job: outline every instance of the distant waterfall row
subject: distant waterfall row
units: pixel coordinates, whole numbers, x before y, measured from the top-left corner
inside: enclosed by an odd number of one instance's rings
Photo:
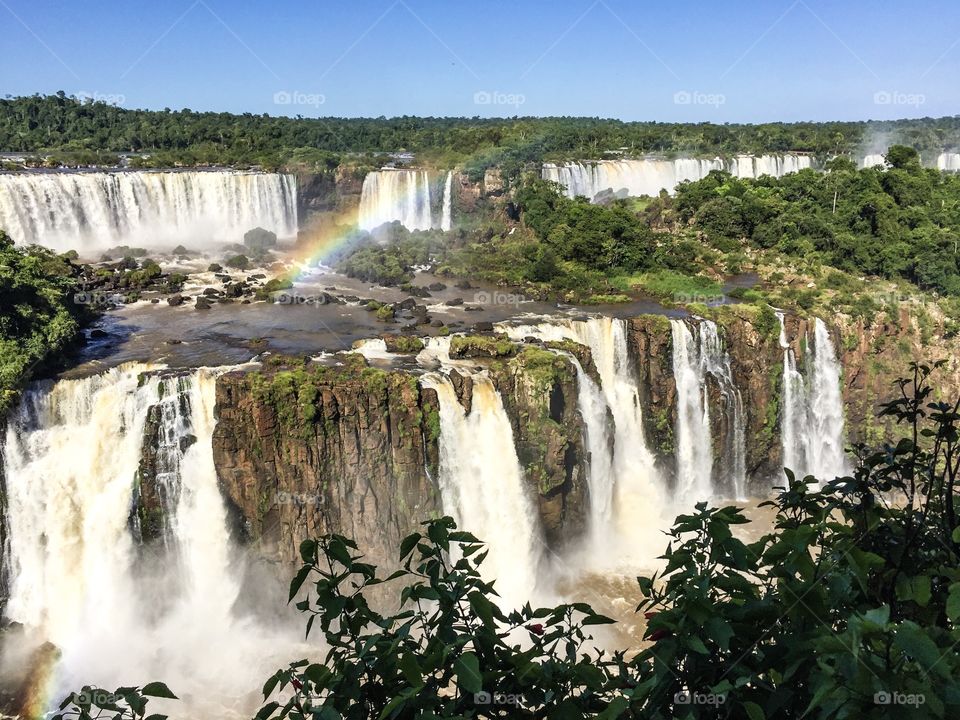
[[[0,174],[0,226],[18,243],[36,243],[61,251],[71,249],[90,254],[121,244],[171,248],[180,244],[200,248],[213,242],[242,242],[244,232],[259,226],[276,233],[279,238],[291,238],[297,235],[296,177],[289,175],[223,171],[181,172],[125,171],[121,172],[40,172]]]
[[[703,179],[713,170],[724,170],[740,178],[756,178],[766,174],[777,177],[812,166],[812,157],[807,155],[787,154],[786,155],[738,156],[728,159],[717,158],[711,159],[680,158],[672,160],[649,159],[637,160],[606,160],[586,163],[574,162],[561,165],[543,164],[542,178],[564,185],[568,197],[584,196],[592,200],[602,193],[609,192],[618,197],[647,195],[656,197],[662,189],[672,193],[678,183]]]
[[[361,195],[358,223],[361,229],[370,231],[386,223],[398,221],[409,230],[427,230],[437,228],[448,232],[452,225],[452,172],[447,172],[442,183],[442,196],[439,208],[434,207],[435,190],[428,172],[424,170],[391,169],[369,172],[364,178]]]

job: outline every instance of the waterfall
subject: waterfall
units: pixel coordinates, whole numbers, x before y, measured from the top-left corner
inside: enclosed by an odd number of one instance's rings
[[[87,255],[122,243],[157,248],[171,248],[181,243],[194,248],[208,246],[210,242],[241,242],[245,232],[259,225],[274,232],[281,238],[293,238],[297,233],[296,179],[291,175],[221,171],[124,171],[116,172],[40,172],[0,174],[0,226],[18,243],[36,243],[61,251],[72,249]]]
[[[809,407],[811,419],[810,443],[808,456],[809,472],[821,480],[829,480],[848,472],[847,460],[844,452],[845,440],[843,401],[841,390],[841,370],[831,338],[824,322],[817,317],[814,322],[814,339],[808,359],[809,391]]]
[[[56,645],[63,652],[56,671],[56,697],[85,683],[111,687],[163,678],[198,716],[244,716],[251,708],[236,704],[293,643],[233,612],[240,585],[232,567],[226,512],[214,467],[212,443],[216,370],[199,369],[185,376],[159,377],[151,366],[131,364],[89,378],[39,385],[27,390],[7,427],[4,449],[8,501],[10,597],[5,616]],[[138,550],[129,524],[146,422],[157,402],[160,439],[157,458],[165,506],[173,511],[168,524],[169,542],[177,551],[153,557]]]
[[[560,165],[545,163],[541,172],[543,179],[561,183],[569,197],[584,196],[592,200],[601,192],[610,191],[619,196],[657,196],[662,189],[672,193],[680,182],[701,180],[713,170],[725,170],[740,178],[756,178],[762,175],[779,176],[813,166],[810,155],[788,155],[740,156],[727,160],[719,158],[708,159],[682,158],[671,160],[653,159],[631,160],[606,160],[591,162],[573,162]]]
[[[497,390],[485,375],[473,375],[472,409],[469,415],[465,412],[448,377],[438,373],[429,373],[421,379],[423,385],[437,391],[440,415],[440,488],[444,513],[454,518],[459,528],[470,532],[486,543],[489,553],[481,569],[486,580],[496,580],[496,589],[509,607],[528,601],[534,591],[543,548],[534,501],[527,489],[514,444],[513,431]]]
[[[806,458],[806,443],[808,436],[807,422],[809,410],[807,406],[807,396],[804,377],[797,367],[796,356],[787,339],[784,315],[781,311],[777,313],[781,326],[779,342],[784,352],[783,363],[782,384],[781,438],[783,453],[783,466],[792,469],[801,477],[805,476]]]
[[[818,318],[814,319],[814,341],[807,340],[807,351],[804,359],[803,374],[799,370],[794,352],[787,339],[783,314],[778,312],[781,323],[780,343],[784,350],[784,365],[782,385],[783,408],[781,419],[782,430],[783,464],[801,478],[811,474],[821,482],[850,473],[850,466],[844,451],[845,439],[843,401],[840,384],[841,370],[831,338],[824,322]]]
[[[717,384],[727,427],[726,445],[722,450],[722,456],[725,460],[721,481],[724,491],[733,493],[734,497],[741,500],[745,499],[746,469],[745,415],[742,397],[733,377],[730,357],[720,338],[716,324],[711,321],[703,321],[700,325],[700,357],[704,367],[705,375],[712,377]]]
[[[707,499],[712,496],[712,469],[713,459],[707,391],[699,349],[691,329],[681,320],[671,320],[673,351],[673,369],[677,392],[677,407],[675,429],[677,472],[677,494],[679,498],[694,502]]]
[[[941,153],[937,159],[937,168],[943,171],[960,172],[960,153],[952,152],[954,153]]]
[[[874,153],[865,155],[860,166],[862,168],[869,168],[877,166],[881,166],[885,167],[886,165],[885,157],[883,153]]]
[[[744,499],[746,490],[745,431],[745,416],[742,396],[734,381],[730,358],[721,341],[716,324],[707,320],[699,321],[696,336],[684,320],[671,320],[673,347],[673,368],[677,391],[677,415],[675,432],[677,468],[677,491],[680,498],[693,502],[711,497],[718,492],[731,493],[738,499]],[[721,455],[724,459],[720,477],[714,479],[712,430],[709,396],[710,382],[715,383],[719,393],[720,405],[726,429]]]
[[[442,217],[440,225],[440,229],[444,231],[449,231],[452,226],[452,171],[449,171],[446,176],[444,187],[442,205]]]
[[[503,325],[498,327],[516,341],[530,336],[546,340],[572,340],[589,347],[601,381],[601,398],[594,391],[595,383],[584,375],[580,377],[579,408],[585,425],[591,458],[588,478],[591,502],[591,534],[595,540],[595,563],[618,561],[629,557],[638,563],[650,562],[659,541],[658,529],[663,527],[664,515],[669,512],[661,479],[653,455],[647,446],[637,378],[628,351],[627,321],[608,317],[596,317],[584,321],[546,322],[535,325]],[[609,462],[609,433],[608,412],[613,419],[613,457]],[[606,407],[599,408],[601,400]]]
[[[610,441],[615,428],[611,423],[613,417],[601,388],[583,368],[579,360],[572,354],[564,353],[576,369],[578,386],[578,408],[583,419],[584,444],[589,455],[589,522],[590,542],[594,550],[608,548],[614,521],[613,511],[615,483],[613,446]]]
[[[428,174],[425,170],[384,169],[366,174],[362,187],[358,223],[361,229],[370,231],[385,223],[398,221],[409,230],[430,230],[433,226],[430,189]]]

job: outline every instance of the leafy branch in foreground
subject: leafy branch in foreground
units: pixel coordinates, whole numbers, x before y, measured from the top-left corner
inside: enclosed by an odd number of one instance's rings
[[[585,627],[613,622],[582,603],[533,610],[529,604],[508,613],[497,606],[494,585],[481,579],[478,567],[486,554],[476,537],[457,530],[451,517],[424,522],[425,534],[415,533],[404,540],[400,551],[401,569],[381,580],[373,566],[363,563],[352,540],[337,535],[303,542],[300,550],[304,565],[291,584],[291,600],[310,579],[313,591],[296,606],[308,615],[307,634],[318,625],[329,647],[324,663],[296,662],[272,676],[263,688],[265,698],[279,696],[262,707],[257,718],[316,718],[515,717],[548,718],[616,717],[626,702],[613,696],[605,669],[612,661],[601,650],[584,650]],[[387,581],[400,581],[398,614],[383,616],[370,607],[364,593]]]
[[[58,711],[51,720],[166,720],[168,716],[160,714],[145,715],[148,698],[178,699],[163,682],[151,682],[141,688],[137,687],[121,687],[112,692],[94,686],[85,686],[78,692],[71,693],[61,703]]]
[[[767,505],[777,510],[773,531],[748,544],[734,536],[731,527],[748,522],[739,508],[711,509],[700,503],[693,514],[678,517],[662,574],[639,579],[645,598],[638,609],[648,613],[647,639],[655,641],[633,661],[639,682],[630,708],[636,718],[724,717],[791,718],[956,717],[960,709],[960,565],[958,520],[955,511],[960,446],[958,442],[958,406],[930,401],[932,367],[914,365],[912,379],[900,381],[900,397],[881,409],[908,428],[908,437],[875,451],[857,447],[860,462],[853,477],[838,478],[819,488],[813,477],[798,481],[788,469],[789,486]]]

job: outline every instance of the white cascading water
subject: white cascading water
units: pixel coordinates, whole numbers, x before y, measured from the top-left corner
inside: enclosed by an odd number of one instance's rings
[[[716,324],[704,319],[698,323],[695,334],[684,320],[671,320],[674,376],[677,388],[677,418],[675,432],[677,468],[677,493],[682,500],[693,502],[710,498],[719,493],[731,493],[738,499],[746,498],[745,417],[742,396],[734,381],[730,358],[720,338]],[[723,477],[714,478],[708,379],[716,382],[727,427],[726,446],[722,450],[723,461]]]
[[[740,178],[755,178],[765,175],[779,176],[812,167],[812,158],[807,155],[785,154],[787,155],[739,156],[729,159],[716,158],[710,159],[680,158],[672,160],[651,159],[633,160],[606,160],[591,162],[573,162],[560,165],[545,163],[542,169],[542,179],[557,182],[566,188],[568,197],[584,196],[591,200],[605,190],[624,196],[657,196],[662,189],[671,194],[680,182],[701,180],[713,170],[725,170]]]
[[[673,369],[677,392],[677,414],[675,426],[675,441],[677,484],[676,493],[679,501],[696,502],[707,499],[713,495],[712,478],[713,454],[711,438],[709,412],[703,366],[697,341],[688,325],[681,320],[671,320],[673,351]]]
[[[844,410],[841,389],[841,369],[827,326],[818,317],[814,321],[814,336],[812,342],[808,339],[802,374],[787,338],[783,316],[780,312],[781,330],[780,343],[784,350],[784,364],[782,393],[783,401],[781,432],[784,466],[792,470],[800,478],[811,475],[823,482],[849,473],[850,467],[845,452]]]
[[[100,375],[29,390],[8,424],[4,453],[8,500],[10,597],[5,616],[53,643],[63,652],[55,673],[54,700],[83,684],[136,685],[163,679],[197,716],[245,716],[252,709],[248,691],[280,664],[294,643],[233,613],[240,585],[231,567],[231,551],[225,507],[219,491],[212,450],[216,370],[201,369],[183,377],[140,376],[157,368],[133,364],[110,370]],[[170,553],[156,577],[145,578],[129,522],[148,408],[159,402],[163,455],[161,467],[173,514],[166,528],[176,552]]]
[[[572,340],[590,348],[601,381],[602,399],[606,407],[602,409],[590,387],[592,380],[580,378],[579,408],[586,427],[591,456],[589,482],[595,562],[635,563],[637,567],[649,562],[659,552],[660,534],[668,510],[662,483],[653,455],[647,447],[637,380],[629,357],[626,321],[608,317],[598,317],[582,321],[577,320],[513,326],[505,324],[498,327],[516,341],[530,336],[546,340]],[[602,455],[610,451],[602,446],[608,436],[608,412],[612,415],[614,426],[612,463]]]
[[[953,152],[949,153],[941,153],[937,159],[937,168],[944,171],[956,172],[960,172],[960,153]]]
[[[598,551],[609,546],[614,519],[613,507],[614,503],[615,480],[613,447],[610,441],[615,425],[611,427],[613,417],[601,388],[583,368],[579,360],[571,354],[566,355],[576,368],[578,383],[578,405],[584,424],[585,446],[589,454],[589,522],[590,540],[594,550]]]
[[[781,326],[779,343],[784,352],[782,380],[781,440],[783,452],[783,466],[792,470],[800,477],[805,477],[806,459],[806,447],[808,439],[808,415],[807,396],[804,378],[798,368],[795,354],[787,338],[784,314],[778,311],[777,315]]]
[[[450,170],[446,176],[444,187],[442,203],[442,215],[440,225],[440,229],[446,232],[452,228],[452,182],[453,174]]]
[[[844,410],[841,389],[841,369],[827,326],[817,317],[814,321],[814,342],[809,346],[808,367],[809,388],[808,398],[811,423],[808,435],[811,443],[808,454],[809,472],[822,480],[829,480],[848,473],[848,464],[845,452]]]
[[[359,211],[358,223],[360,228],[370,231],[386,223],[398,221],[409,230],[430,230],[434,225],[431,212],[430,181],[426,170],[391,169],[383,169],[367,173],[363,181]]]
[[[877,166],[885,166],[886,162],[884,153],[873,153],[865,155],[860,165],[861,168],[869,168]]]
[[[535,507],[525,482],[514,444],[513,431],[498,392],[489,379],[482,375],[473,375],[472,409],[468,415],[460,403],[450,378],[440,373],[428,373],[422,377],[421,384],[437,391],[440,415],[440,456],[439,483],[444,513],[454,518],[459,528],[470,532],[486,544],[489,554],[480,569],[486,579],[496,580],[496,589],[508,607],[514,607],[532,597],[535,589],[543,546]]]
[[[285,239],[297,236],[296,177],[289,175],[224,171],[121,171],[117,172],[37,172],[0,174],[0,225],[18,244],[36,243],[60,251],[75,249],[82,255],[101,251],[122,243],[151,248],[169,248],[183,244],[199,250],[213,242],[241,242],[245,232],[259,225]]]

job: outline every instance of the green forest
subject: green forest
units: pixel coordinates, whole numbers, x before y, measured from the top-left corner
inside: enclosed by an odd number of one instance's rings
[[[738,124],[635,122],[583,117],[442,118],[438,117],[312,118],[193,111],[189,109],[137,110],[72,98],[61,92],[50,96],[10,97],[0,100],[0,151],[34,153],[50,157],[53,164],[110,164],[118,153],[150,154],[149,158],[136,160],[137,165],[155,167],[178,165],[256,165],[268,168],[335,165],[357,154],[413,152],[420,162],[449,166],[460,163],[473,172],[497,164],[511,177],[525,164],[568,159],[599,159],[613,152],[629,155],[674,154],[714,156],[742,153],[808,152],[822,158],[841,153],[857,154],[899,143],[915,148],[927,157],[960,146],[960,117],[876,122],[851,122]]]

